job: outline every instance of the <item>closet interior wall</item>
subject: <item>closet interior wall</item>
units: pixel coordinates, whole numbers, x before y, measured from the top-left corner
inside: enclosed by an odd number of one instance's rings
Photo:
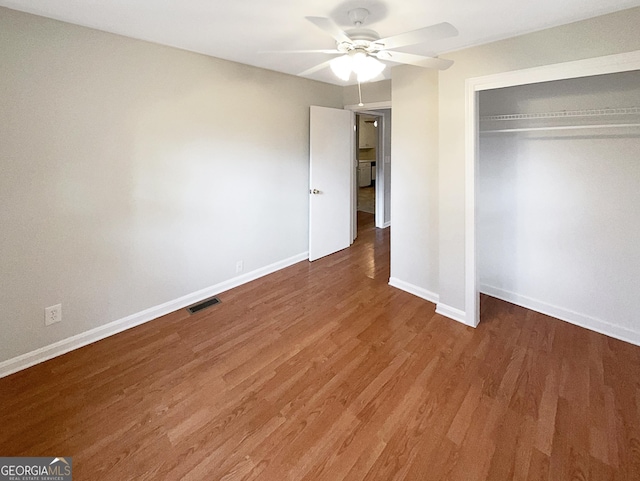
[[[479,95],[479,165],[477,201],[477,244],[480,291],[573,323],[628,339],[640,339],[640,71],[621,73],[482,91]]]

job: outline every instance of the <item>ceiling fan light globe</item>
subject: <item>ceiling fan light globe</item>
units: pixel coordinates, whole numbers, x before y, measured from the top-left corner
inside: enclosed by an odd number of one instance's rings
[[[353,50],[350,55],[353,71],[357,71],[365,64],[368,57],[366,53],[362,51],[358,50]]]
[[[348,55],[344,55],[333,59],[330,63],[330,67],[334,74],[339,78],[344,81],[348,81],[350,79],[352,68],[352,63],[351,59]]]
[[[385,64],[370,56],[366,56],[364,60],[358,64],[357,69],[354,64],[354,72],[356,73],[359,82],[366,82],[376,77],[382,73],[386,66]]]

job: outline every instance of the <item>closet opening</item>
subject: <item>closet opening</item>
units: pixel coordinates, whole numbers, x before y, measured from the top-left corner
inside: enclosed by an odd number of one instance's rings
[[[609,323],[632,328],[634,315],[640,310],[640,298],[637,293],[640,276],[640,258],[636,248],[640,243],[640,70],[482,91],[479,95],[479,150],[476,199],[478,272],[480,293],[586,327]]]
[[[482,293],[621,339],[640,344],[640,330],[634,326],[634,316],[640,307],[640,300],[635,293],[640,275],[640,255],[636,246],[640,244],[640,124],[640,53],[632,53],[469,80],[467,84],[467,121],[466,322],[475,326],[480,320],[479,298]]]

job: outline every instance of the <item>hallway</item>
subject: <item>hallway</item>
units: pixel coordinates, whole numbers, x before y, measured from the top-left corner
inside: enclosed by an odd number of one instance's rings
[[[374,186],[364,187],[358,187],[358,211],[367,213],[371,214],[375,214],[375,184]]]

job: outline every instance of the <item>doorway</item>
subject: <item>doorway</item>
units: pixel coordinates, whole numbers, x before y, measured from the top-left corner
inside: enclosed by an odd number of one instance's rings
[[[355,127],[356,133],[355,160],[355,181],[354,188],[356,192],[355,213],[358,217],[365,216],[373,216],[376,229],[390,227],[390,150],[391,112],[389,108],[380,110],[369,110],[356,112]]]
[[[363,213],[375,215],[376,206],[375,199],[376,168],[378,144],[379,121],[377,116],[362,113],[356,115],[357,129],[358,134],[357,139],[357,178],[358,182],[357,209],[358,213]]]
[[[311,106],[310,116],[309,235],[309,260],[313,261],[347,247],[355,241],[358,234],[357,196],[358,192],[358,151],[357,140],[358,124],[354,110]],[[368,112],[374,119],[378,118],[378,128],[383,132],[377,136],[374,178],[375,214],[366,213],[374,228],[384,228],[390,226],[390,157],[391,113],[389,108],[384,110]]]

